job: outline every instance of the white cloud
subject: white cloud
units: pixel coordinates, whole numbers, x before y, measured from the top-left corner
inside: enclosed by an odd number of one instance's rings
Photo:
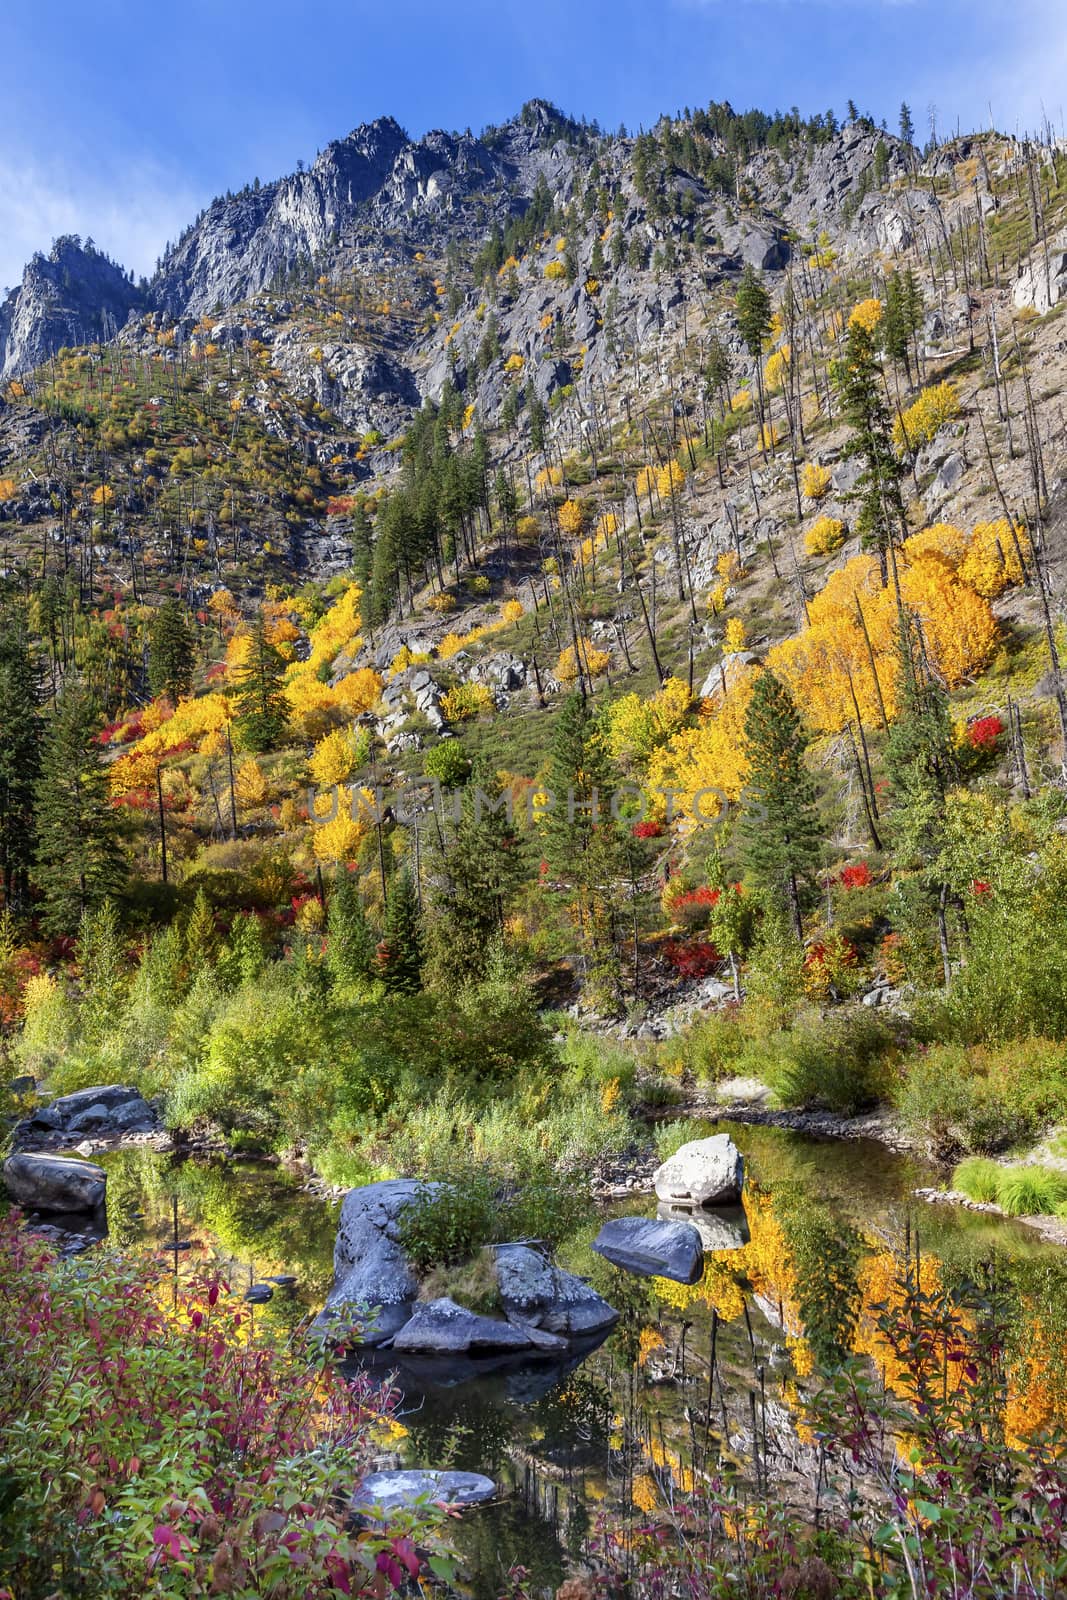
[[[55,236],[72,233],[93,238],[94,244],[137,275],[150,274],[168,239],[174,240],[205,202],[184,179],[175,177],[155,164],[132,160],[118,172],[77,170],[65,164],[61,170],[6,154],[0,157],[0,287],[18,285],[24,266],[35,251],[48,251]]]

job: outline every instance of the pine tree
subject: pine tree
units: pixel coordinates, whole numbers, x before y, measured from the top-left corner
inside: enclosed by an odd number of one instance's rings
[[[565,701],[557,721],[553,743],[545,772],[545,789],[551,801],[541,824],[543,856],[554,878],[568,883],[575,891],[574,903],[581,939],[593,957],[589,979],[605,1000],[614,998],[618,982],[616,947],[619,889],[629,866],[618,823],[611,816],[612,785],[611,769],[595,723],[581,695],[575,692]]]
[[[82,1024],[85,1037],[96,1042],[114,1025],[129,987],[125,951],[115,902],[109,898],[96,907],[86,907],[79,924],[77,953],[83,996]]]
[[[27,896],[33,859],[36,785],[40,769],[43,729],[40,711],[40,682],[22,616],[9,614],[0,619],[0,883],[6,904],[20,903]]]
[[[889,551],[896,533],[905,527],[901,483],[904,469],[892,445],[892,433],[883,372],[870,331],[857,322],[850,324],[844,357],[833,365],[833,380],[841,398],[844,416],[852,432],[843,452],[847,458],[861,458],[864,466],[848,498],[860,504],[856,524],[867,545],[877,551],[883,586],[889,579]]]
[[[328,939],[326,953],[326,965],[333,983],[340,988],[352,987],[371,976],[374,959],[374,942],[367,923],[362,899],[357,881],[344,866],[339,866],[327,910]]]
[[[190,691],[196,658],[195,639],[180,601],[172,597],[165,600],[159,610],[150,633],[149,658],[149,684],[154,696],[166,695],[174,705]]]
[[[413,993],[420,989],[423,955],[422,918],[411,870],[405,865],[390,881],[387,893],[383,923],[383,938],[377,952],[378,971],[387,989],[392,992]]]
[[[282,691],[284,660],[267,638],[261,622],[253,632],[250,651],[236,678],[235,719],[242,746],[252,753],[259,754],[275,748],[282,740],[287,730],[289,714],[288,703]]]
[[[887,279],[885,312],[882,324],[883,345],[886,353],[893,362],[904,365],[908,383],[911,383],[910,347],[912,338],[922,325],[924,310],[923,295],[913,268],[908,268],[892,273]]]
[[[117,818],[109,803],[106,772],[92,738],[94,715],[89,701],[78,689],[66,688],[56,705],[46,733],[36,791],[37,839],[35,881],[44,898],[43,922],[47,933],[56,934],[73,932],[85,911],[120,890],[125,875],[117,832]]]
[[[756,680],[745,721],[745,744],[750,770],[744,795],[741,831],[746,864],[757,884],[786,907],[797,939],[802,941],[800,886],[818,865],[821,837],[813,783],[803,760],[809,743],[798,709],[787,687],[767,670]]]

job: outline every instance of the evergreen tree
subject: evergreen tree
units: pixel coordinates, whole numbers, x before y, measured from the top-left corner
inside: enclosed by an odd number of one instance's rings
[[[242,746],[256,755],[274,748],[282,741],[288,727],[289,707],[282,690],[284,662],[276,648],[267,640],[264,627],[260,622],[252,634],[250,651],[236,678],[235,719]]]
[[[36,785],[40,769],[42,737],[39,676],[21,614],[0,617],[0,881],[6,905],[21,902],[27,896],[33,857]]]
[[[593,967],[589,977],[605,998],[614,998],[618,977],[615,946],[618,917],[618,894],[629,865],[619,826],[611,817],[612,785],[611,769],[596,726],[582,697],[576,691],[565,701],[557,721],[553,743],[545,772],[545,789],[552,802],[542,821],[542,850],[553,877],[569,883],[576,892],[575,905],[581,938],[592,954]]]
[[[525,394],[527,411],[529,420],[531,448],[539,452],[544,447],[547,413],[531,380],[526,386]]]
[[[862,458],[863,468],[848,498],[860,504],[856,524],[867,545],[876,549],[883,585],[889,580],[889,552],[896,532],[905,528],[901,483],[904,469],[893,445],[883,369],[877,357],[872,333],[859,323],[851,323],[843,359],[833,364],[833,378],[851,434],[844,451],[846,458]]]
[[[422,918],[411,870],[405,865],[390,881],[387,893],[383,923],[383,938],[377,952],[378,971],[387,989],[392,992],[413,993],[420,989],[423,957]]]
[[[507,906],[525,875],[518,838],[503,802],[503,789],[490,764],[477,762],[461,797],[458,816],[442,830],[441,848],[436,852],[432,863],[434,919],[432,934],[434,965],[439,977],[453,982],[481,978],[492,940],[502,934]]]
[[[98,1041],[115,1023],[128,989],[125,948],[122,938],[118,914],[114,901],[109,898],[96,907],[88,906],[83,913],[79,924],[77,953],[83,994],[82,1024],[85,1035],[90,1041]]]
[[[891,273],[886,282],[886,303],[882,326],[882,333],[885,352],[894,363],[904,365],[909,385],[912,377],[909,354],[912,337],[922,325],[924,310],[923,295],[913,268]]]
[[[44,899],[43,925],[50,934],[72,933],[85,911],[118,891],[125,877],[115,815],[109,803],[107,775],[92,737],[94,718],[90,703],[81,691],[67,687],[56,704],[45,738],[36,793],[37,839],[35,881]]]
[[[745,743],[750,769],[744,796],[741,831],[746,864],[757,884],[786,907],[797,940],[802,940],[800,889],[803,881],[817,868],[820,852],[820,833],[813,782],[803,761],[809,740],[789,689],[767,670],[756,681],[745,719]]]
[[[762,429],[764,415],[764,401],[762,347],[771,327],[771,298],[752,264],[746,264],[735,298],[735,307],[738,325],[747,350],[755,365],[759,406],[759,418]]]
[[[333,889],[328,902],[326,965],[333,983],[342,989],[351,987],[371,976],[374,958],[374,944],[367,922],[358,882],[344,867],[339,864]]]
[[[958,776],[947,696],[928,671],[920,624],[903,609],[900,613],[898,687],[900,711],[890,730],[886,748],[886,767],[892,788],[894,844],[899,865],[912,873],[911,885],[925,903],[924,917],[932,910],[936,916],[943,971],[947,984],[950,974],[946,911],[949,891],[941,860],[945,836],[945,801]]]
[[[910,146],[914,145],[915,129],[911,113],[907,102],[902,102],[899,115],[899,137],[904,144]]]
[[[205,890],[201,885],[197,890],[184,930],[183,945],[184,960],[190,977],[212,965],[217,957],[219,944],[213,908]]]
[[[149,657],[149,685],[154,696],[166,695],[175,706],[179,699],[190,692],[196,657],[195,640],[184,609],[179,600],[172,597],[163,601],[150,632]]]

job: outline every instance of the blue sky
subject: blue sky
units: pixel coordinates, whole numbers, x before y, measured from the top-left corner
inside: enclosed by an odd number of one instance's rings
[[[434,127],[479,127],[504,119],[535,94],[611,128],[653,123],[659,113],[727,98],[735,105],[843,110],[848,97],[895,127],[900,100],[907,99],[922,130],[932,101],[942,130],[988,125],[990,103],[997,126],[1010,130],[1036,126],[1045,114],[1060,129],[1067,103],[1067,0],[823,0],[435,0],[304,0],[303,4],[263,0],[38,0],[9,10],[4,29],[5,133],[0,151],[0,286],[16,283],[26,258],[61,231],[81,232],[138,272],[149,272],[162,247],[215,193],[279,175],[361,122],[389,112],[415,135]]]

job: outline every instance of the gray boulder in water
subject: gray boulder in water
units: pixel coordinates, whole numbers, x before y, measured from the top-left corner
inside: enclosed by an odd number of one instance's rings
[[[86,1161],[43,1154],[23,1153],[11,1156],[4,1164],[3,1173],[5,1185],[12,1200],[26,1210],[61,1213],[94,1211],[104,1203],[107,1173],[100,1167]]]
[[[491,1352],[529,1349],[532,1342],[522,1330],[508,1322],[478,1314],[445,1297],[417,1304],[409,1320],[396,1335],[393,1344],[394,1351],[444,1354],[465,1353],[469,1351]]]
[[[363,1344],[380,1344],[398,1332],[409,1320],[419,1287],[418,1280],[399,1239],[399,1223],[404,1210],[436,1186],[408,1179],[393,1179],[350,1190],[342,1204],[334,1250],[334,1280],[323,1315],[323,1324],[376,1310],[373,1326],[362,1333]]]
[[[668,1202],[695,1205],[724,1205],[740,1201],[744,1174],[742,1157],[729,1135],[724,1133],[685,1144],[655,1171],[653,1181],[657,1198]]]
[[[697,1228],[685,1220],[650,1219],[639,1217],[616,1217],[605,1222],[591,1248],[615,1265],[642,1276],[659,1276],[686,1284],[697,1283],[703,1274],[704,1253],[701,1235]]]
[[[504,1311],[510,1320],[570,1338],[584,1338],[606,1330],[618,1320],[618,1313],[584,1280],[557,1267],[537,1250],[523,1244],[504,1244],[495,1248],[496,1274]]]

